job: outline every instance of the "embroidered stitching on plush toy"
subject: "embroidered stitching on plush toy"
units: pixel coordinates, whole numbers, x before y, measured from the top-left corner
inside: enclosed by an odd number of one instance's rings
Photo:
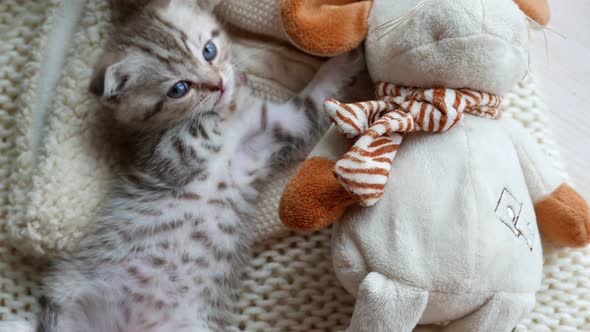
[[[510,229],[516,238],[523,238],[527,245],[530,251],[533,251],[533,242],[527,234],[531,234],[530,227],[530,223],[527,222],[524,226],[529,229],[523,229],[520,222],[523,208],[523,204],[516,198],[508,188],[504,188],[501,194],[495,209],[494,212],[499,220]],[[518,212],[514,209],[518,206]]]

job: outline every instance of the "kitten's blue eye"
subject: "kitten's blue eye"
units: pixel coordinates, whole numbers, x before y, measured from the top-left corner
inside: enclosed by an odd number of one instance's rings
[[[211,61],[215,59],[217,55],[217,48],[215,44],[211,41],[208,41],[203,49],[203,55],[206,61]]]
[[[172,87],[168,90],[167,95],[169,98],[173,98],[175,99],[180,98],[184,96],[189,92],[190,88],[187,82],[181,81],[176,83],[175,83],[173,87]]]

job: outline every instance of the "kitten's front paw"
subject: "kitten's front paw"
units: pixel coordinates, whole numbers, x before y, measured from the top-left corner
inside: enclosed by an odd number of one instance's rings
[[[309,97],[319,109],[327,98],[339,98],[344,87],[351,85],[354,79],[365,67],[364,58],[361,51],[357,49],[330,59],[324,62],[316,74],[313,80],[302,94],[306,97]]]
[[[365,63],[363,53],[359,48],[354,50],[340,55],[326,61],[320,69],[319,74],[326,77],[331,77],[334,82],[340,82],[339,86],[344,86],[347,84],[365,68]]]
[[[0,322],[0,332],[32,332],[35,330],[31,324],[27,322],[22,321],[8,321],[4,322]]]

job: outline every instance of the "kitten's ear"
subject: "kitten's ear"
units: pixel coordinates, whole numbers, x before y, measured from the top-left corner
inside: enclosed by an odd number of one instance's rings
[[[129,77],[124,66],[125,59],[119,59],[115,61],[116,58],[112,55],[106,54],[96,67],[91,79],[89,89],[91,93],[102,99],[100,100],[107,103],[112,100],[116,97],[125,89]]]
[[[152,5],[162,8],[166,8],[172,5],[180,5],[192,7],[195,7],[195,3],[200,9],[204,10],[213,11],[222,0],[152,0]]]
[[[168,7],[170,5],[171,1],[172,0],[153,0],[152,4],[157,7]]]
[[[220,4],[222,0],[197,0],[198,3],[200,7],[211,11]]]

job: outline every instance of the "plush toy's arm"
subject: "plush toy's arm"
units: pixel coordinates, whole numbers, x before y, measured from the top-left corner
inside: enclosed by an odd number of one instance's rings
[[[335,221],[343,214],[347,207],[353,204],[353,200],[348,193],[340,184],[333,174],[333,170],[336,160],[345,153],[350,145],[344,137],[339,134],[333,125],[313,151],[308,159],[302,163],[299,169],[287,185],[282,195],[279,207],[279,215],[282,222],[291,229],[302,231],[313,231],[326,227]]]
[[[582,197],[572,188],[563,182],[557,171],[549,162],[527,132],[519,125],[510,120],[503,120],[511,135],[520,160],[521,165],[532,200],[535,206],[538,226],[545,237],[563,246],[576,247],[581,247],[590,243],[590,215],[588,206]]]

